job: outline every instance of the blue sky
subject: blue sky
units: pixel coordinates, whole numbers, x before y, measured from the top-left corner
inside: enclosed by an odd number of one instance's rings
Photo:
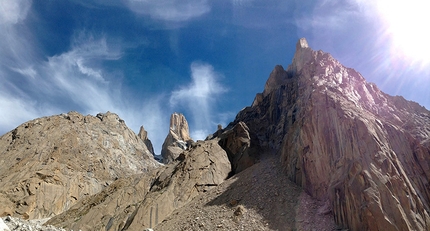
[[[385,0],[323,0],[319,1],[301,0],[221,0],[217,1],[201,0],[73,0],[67,1],[45,0],[0,0],[0,135],[7,132],[24,122],[39,117],[73,111],[94,115],[100,112],[112,111],[118,114],[135,133],[143,125],[154,144],[156,153],[160,153],[161,145],[167,133],[170,114],[174,112],[182,112],[189,122],[191,135],[193,139],[204,139],[206,135],[215,131],[218,123],[225,126],[232,121],[239,110],[251,104],[256,93],[263,90],[265,82],[275,65],[280,64],[286,68],[293,58],[296,41],[301,37],[306,37],[310,46],[315,50],[322,50],[330,53],[344,64],[357,70],[369,81],[375,83],[384,91],[392,95],[401,95],[430,109],[430,58],[429,36],[425,30],[428,17],[418,9],[430,9],[419,4],[397,5]],[[402,21],[394,21],[402,15]]]

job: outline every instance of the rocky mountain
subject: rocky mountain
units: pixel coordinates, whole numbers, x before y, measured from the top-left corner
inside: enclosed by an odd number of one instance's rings
[[[312,50],[305,39],[299,39],[292,64],[286,70],[277,65],[270,75],[263,92],[257,95],[251,107],[246,108],[239,113],[229,128],[244,122],[247,126],[251,137],[258,137],[250,142],[256,142],[261,149],[277,152],[288,177],[308,192],[312,197],[325,202],[325,213],[333,213],[336,222],[340,227],[352,230],[430,230],[429,204],[430,148],[430,113],[423,107],[398,96],[390,96],[380,91],[375,84],[369,83],[355,70],[345,67],[327,53]]]
[[[184,115],[179,113],[173,113],[170,118],[170,122],[169,131],[162,146],[161,154],[163,158],[163,163],[170,163],[174,160],[185,150],[187,150],[192,140],[190,137],[188,123]]]
[[[223,149],[218,145],[217,140],[205,142],[201,141],[192,144],[189,149],[181,154],[175,161],[170,164],[147,173],[119,179],[101,192],[95,195],[82,200],[65,212],[49,220],[48,224],[76,230],[141,230],[146,227],[153,227],[162,221],[176,209],[179,209],[196,197],[216,187],[224,181],[231,170],[227,155]]]
[[[28,219],[44,218],[59,214],[71,208],[76,202],[85,197],[97,193],[120,177],[147,172],[159,165],[153,158],[142,140],[135,135],[117,115],[109,112],[95,116],[88,115],[84,116],[76,112],[36,119],[25,123],[13,130],[0,137],[0,216],[10,215]]]
[[[262,92],[257,94],[251,106],[244,108],[225,129],[220,127],[204,141],[193,142],[189,135],[188,123],[182,114],[174,113],[170,119],[170,128],[162,149],[165,166],[154,161],[147,133],[142,127],[138,136],[131,132],[117,116],[111,113],[100,114],[95,117],[75,113],[38,119],[24,124],[0,138],[1,156],[0,171],[0,204],[6,205],[3,214],[31,218],[55,216],[45,224],[76,230],[143,230],[148,227],[157,230],[404,230],[430,230],[430,112],[423,107],[399,96],[391,96],[380,91],[376,85],[368,82],[356,71],[344,66],[327,53],[312,50],[305,39],[299,39],[291,66],[286,69],[279,65],[271,72]]]

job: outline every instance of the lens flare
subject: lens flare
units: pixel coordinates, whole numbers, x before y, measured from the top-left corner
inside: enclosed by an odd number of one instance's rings
[[[428,24],[430,21],[430,1],[424,0],[381,0],[377,1],[378,9],[387,27],[387,32],[391,37],[394,45],[392,52],[400,52],[407,58],[412,60],[417,63],[424,65],[430,64],[430,32]]]

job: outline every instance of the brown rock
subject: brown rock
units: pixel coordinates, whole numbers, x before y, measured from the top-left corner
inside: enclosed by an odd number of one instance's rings
[[[60,115],[40,118],[24,123],[12,131],[0,137],[0,180],[0,214],[9,215],[32,219],[49,217],[60,213],[68,209],[80,199],[98,192],[118,178],[128,175],[146,172],[158,166],[142,141],[125,124],[117,115],[109,112],[92,116],[83,116],[75,111]]]
[[[142,174],[118,180],[101,192],[80,202],[66,212],[51,219],[48,223],[58,226],[65,227],[75,230],[142,230],[142,227],[153,227],[162,221],[176,209],[180,208],[197,196],[217,186],[225,180],[231,170],[227,155],[223,149],[218,145],[216,140],[197,142],[194,148],[185,152],[183,161],[177,161],[146,174]]]
[[[151,141],[148,137],[148,133],[147,132],[144,128],[145,127],[141,126],[139,132],[138,137],[142,139],[147,148],[153,155],[155,154],[154,151],[153,146]]]
[[[232,166],[232,174],[237,173],[254,164],[256,160],[258,154],[256,150],[251,147],[251,138],[249,133],[249,129],[244,122],[239,122],[231,128],[226,128],[220,135],[218,131],[216,134],[220,145],[227,153]]]
[[[230,206],[234,207],[235,206],[238,204],[238,201],[234,199],[229,202]]]
[[[183,114],[177,113],[172,113],[170,120],[170,125],[169,132],[164,142],[162,147],[161,154],[163,158],[163,162],[167,164],[173,162],[183,151],[188,149],[192,140],[189,135],[188,123]]]

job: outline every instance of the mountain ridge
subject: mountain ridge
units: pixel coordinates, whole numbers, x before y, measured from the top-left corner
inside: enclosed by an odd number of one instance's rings
[[[70,112],[64,114],[40,118],[24,123],[13,130],[0,137],[1,154],[0,166],[0,200],[2,204],[0,211],[0,216],[13,215],[28,219],[45,218],[61,213],[69,208],[80,199],[98,192],[121,176],[145,172],[157,167],[158,163],[154,160],[142,140],[126,126],[123,120],[113,113],[100,113],[96,116],[84,116],[76,112]]]
[[[297,42],[295,54],[287,70],[278,64],[270,74],[261,93],[257,93],[251,105],[241,110],[233,121],[224,130],[220,127],[204,141],[188,141],[186,147],[170,155],[169,164],[159,166],[150,160],[155,165],[147,171],[135,174],[126,173],[99,191],[83,197],[67,210],[51,219],[48,223],[74,229],[91,230],[95,228],[102,230],[138,230],[145,227],[162,230],[195,229],[204,230],[249,227],[264,230],[295,229],[311,229],[316,227],[305,224],[313,218],[296,214],[319,214],[325,225],[323,229],[330,230],[336,222],[336,229],[365,230],[430,230],[430,112],[417,103],[383,93],[374,83],[368,83],[362,75],[351,68],[345,67],[328,53],[312,50],[303,37]],[[300,191],[293,187],[272,186],[268,181],[272,176],[281,181],[291,180],[319,202],[308,202],[313,205],[311,211],[293,202],[300,199]],[[176,145],[169,136],[181,134],[188,138],[188,127],[184,117],[176,113],[172,118],[166,145]],[[249,192],[253,192],[258,200],[292,194],[291,198],[283,197],[282,206],[274,199],[266,203],[252,201]],[[119,118],[111,115],[105,119],[115,126],[122,123]],[[8,132],[9,140],[21,140],[21,132]],[[147,157],[152,157],[147,145],[140,139]],[[277,210],[271,215],[265,205]],[[197,214],[209,216],[201,219],[193,218]],[[172,135],[178,124],[185,125]],[[147,134],[143,130],[140,136],[148,139]],[[203,198],[210,195],[212,203]],[[254,177],[248,180],[245,174],[250,174]],[[49,174],[41,174],[48,179],[52,178]],[[286,178],[280,177],[281,169]]]
[[[430,150],[429,145],[430,129],[429,111],[414,102],[407,101],[400,97],[390,96],[382,92],[373,84],[369,83],[357,72],[350,68],[345,67],[327,53],[311,50],[301,38],[297,45],[297,51],[290,66],[285,70],[279,66],[275,67],[267,82],[263,93],[257,94],[251,107],[246,108],[239,113],[231,126],[240,122],[246,123],[262,148],[279,150],[285,170],[290,179],[304,188],[311,196],[327,202],[334,214],[337,223],[353,230],[418,230],[429,229],[428,202],[428,182]],[[403,208],[394,206],[399,200]],[[402,190],[407,191],[407,195],[398,194]],[[386,186],[383,182],[391,185]]]

